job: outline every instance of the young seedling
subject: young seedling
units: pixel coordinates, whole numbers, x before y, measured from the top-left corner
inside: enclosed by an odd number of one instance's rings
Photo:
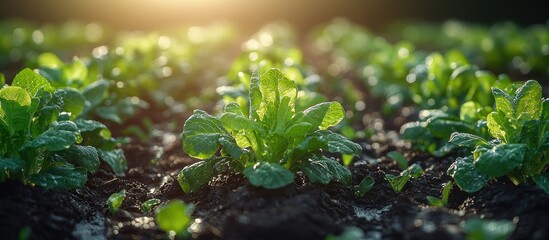
[[[442,191],[442,198],[438,198],[433,196],[427,196],[426,198],[429,204],[429,205],[437,207],[445,207],[448,205],[448,201],[450,193],[453,187],[453,183],[454,182],[450,181],[445,184],[444,185]]]
[[[189,234],[188,230],[193,220],[191,214],[194,208],[190,206],[185,205],[181,200],[175,200],[157,208],[155,214],[155,219],[158,224],[159,228],[167,233],[172,237],[184,237]]]
[[[385,175],[385,179],[389,182],[394,192],[399,193],[401,192],[406,184],[410,178],[418,178],[422,176],[424,171],[423,170],[421,166],[417,164],[413,164],[403,171],[397,176],[391,174],[387,174]]]
[[[303,111],[296,111],[297,88],[295,83],[287,78],[277,69],[272,69],[260,76],[257,71],[252,75],[247,107],[245,113],[239,104],[233,102],[226,105],[223,113],[218,118],[200,110],[195,110],[194,114],[185,122],[182,136],[183,150],[192,157],[204,160],[184,168],[179,175],[179,183],[185,192],[196,191],[216,175],[226,170],[244,173],[251,185],[271,189],[281,188],[293,182],[295,172],[302,171],[312,183],[326,184],[332,181],[338,181],[349,186],[351,182],[351,172],[335,159],[324,156],[323,152],[360,155],[361,146],[338,134],[327,129],[337,124],[344,118],[343,106],[336,102],[325,102],[310,107]]]
[[[549,173],[545,170],[549,161],[545,154],[549,147],[549,101],[542,98],[542,89],[537,81],[529,80],[512,96],[497,88],[492,89],[496,104],[494,111],[487,116],[487,124],[489,132],[493,139],[486,139],[480,136],[464,133],[453,133],[449,141],[459,146],[473,149],[472,154],[466,157],[457,159],[448,170],[448,174],[452,176],[459,187],[464,191],[473,192],[480,190],[491,179],[506,176],[517,185],[532,180],[547,193],[549,193]]]
[[[367,176],[361,181],[359,185],[355,186],[354,192],[355,196],[360,197],[362,197],[374,187],[375,181],[371,176]]]
[[[490,95],[490,87],[495,85],[510,92],[515,86],[508,77],[504,75],[496,76],[489,72],[478,70],[477,66],[470,64],[464,55],[460,51],[452,50],[445,54],[435,53],[428,56],[424,64],[416,66],[407,77],[411,80],[410,90],[414,101],[420,109],[419,121],[404,124],[401,128],[401,133],[403,138],[411,141],[416,149],[438,156],[444,156],[456,149],[455,145],[447,142],[453,132],[460,132],[473,134],[481,136],[486,132],[486,116],[491,110],[493,99]]]
[[[155,206],[159,204],[160,204],[160,200],[155,198],[145,201],[141,206],[141,209],[143,213],[149,213],[152,209]]]
[[[121,192],[117,192],[110,195],[107,201],[108,208],[111,214],[113,214],[113,215],[117,213],[124,200],[126,197],[126,191],[124,190],[119,191]]]

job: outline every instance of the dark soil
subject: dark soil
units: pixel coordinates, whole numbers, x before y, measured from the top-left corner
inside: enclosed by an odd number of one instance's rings
[[[362,143],[365,149],[362,157],[355,160],[350,168],[353,173],[353,183],[357,184],[366,176],[372,176],[377,184],[363,197],[355,197],[352,190],[338,183],[323,186],[311,184],[299,173],[294,184],[278,190],[267,190],[251,186],[241,174],[227,174],[219,176],[195,193],[184,194],[175,179],[179,170],[194,161],[181,152],[181,144],[176,133],[162,133],[146,144],[135,141],[124,148],[130,168],[125,177],[117,177],[104,165],[92,175],[84,188],[71,191],[59,191],[34,188],[12,181],[0,184],[0,235],[2,239],[17,239],[20,232],[26,228],[31,230],[31,239],[164,239],[168,236],[156,227],[152,214],[143,214],[139,208],[142,203],[151,198],[158,198],[164,203],[174,199],[180,199],[195,206],[194,238],[201,239],[323,239],[330,234],[341,234],[346,227],[354,226],[363,230],[367,239],[463,239],[465,235],[460,226],[464,220],[476,216],[488,219],[506,219],[516,221],[517,228],[511,239],[546,239],[549,234],[549,196],[534,186],[516,186],[504,179],[493,182],[487,187],[474,194],[466,194],[455,187],[450,197],[449,206],[441,208],[432,207],[427,204],[425,197],[429,195],[440,197],[441,185],[451,179],[445,173],[453,158],[439,159],[412,151],[399,141],[396,133],[379,131],[368,141]],[[425,174],[418,179],[411,179],[401,193],[394,193],[384,178],[385,173],[399,174],[400,170],[394,162],[383,156],[390,150],[400,150],[413,163],[419,163],[425,170]],[[118,213],[114,215],[107,211],[106,201],[110,194],[126,189],[127,197]]]

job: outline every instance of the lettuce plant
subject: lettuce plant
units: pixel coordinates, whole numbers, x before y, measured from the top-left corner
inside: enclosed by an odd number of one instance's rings
[[[192,157],[204,160],[184,168],[179,175],[179,183],[185,192],[194,191],[225,170],[236,172],[243,172],[251,184],[269,189],[281,188],[293,182],[295,172],[302,171],[311,182],[325,184],[335,180],[350,186],[352,173],[335,159],[323,155],[324,152],[359,155],[361,151],[361,146],[342,136],[327,129],[339,123],[344,118],[344,110],[338,102],[326,102],[317,104],[303,111],[296,111],[297,88],[295,83],[284,76],[280,70],[272,69],[260,76],[257,71],[252,74],[246,112],[235,102],[225,105],[224,113],[217,117],[197,109],[185,123],[181,137],[184,151]]]
[[[102,124],[92,120],[78,119],[79,114],[83,111],[86,101],[84,97],[79,91],[70,88],[54,89],[46,79],[29,69],[24,69],[14,79],[11,86],[5,86],[0,89],[0,182],[9,179],[19,179],[28,185],[36,185],[46,188],[57,188],[70,189],[83,186],[87,180],[87,173],[96,171],[99,166],[100,159],[106,162],[114,169],[117,174],[122,175],[126,168],[126,161],[122,151],[115,149],[116,143],[110,136],[110,131]]]
[[[480,70],[475,66],[470,64],[460,52],[453,50],[443,55],[435,52],[426,58],[425,63],[415,67],[408,76],[414,101],[422,110],[419,114],[419,121],[404,124],[401,128],[401,133],[404,138],[413,142],[415,147],[422,151],[428,152],[441,157],[452,150],[457,146],[447,142],[453,132],[463,132],[482,136],[486,135],[486,117],[491,110],[490,106],[494,103],[490,95],[490,86],[500,87],[510,94],[516,87],[505,74],[497,77],[489,72]]]
[[[456,145],[473,149],[472,154],[466,157],[457,159],[448,170],[448,174],[454,177],[456,184],[462,189],[468,192],[474,192],[480,190],[488,180],[499,177],[506,176],[516,185],[532,180],[546,192],[549,193],[549,173],[547,167],[549,160],[545,155],[549,147],[549,101],[542,98],[542,88],[538,82],[530,80],[517,90],[513,96],[497,88],[491,89],[495,99],[495,109],[487,117],[487,126],[492,139],[487,139],[476,135],[465,133],[453,133],[451,137],[450,142]]]
[[[88,59],[82,59],[75,58],[72,62],[64,63],[54,53],[43,53],[38,58],[39,73],[47,79],[51,85],[57,88],[74,88],[82,92],[87,102],[84,109],[81,114],[85,117],[90,116],[94,116],[100,119],[122,124],[128,119],[135,116],[140,111],[149,107],[149,104],[137,97],[138,93],[133,88],[121,87],[115,86],[124,82],[109,81],[101,78],[100,68],[99,64]]]

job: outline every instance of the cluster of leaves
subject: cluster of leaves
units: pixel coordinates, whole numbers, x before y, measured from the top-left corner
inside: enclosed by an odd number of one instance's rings
[[[0,182],[9,179],[19,179],[28,185],[36,185],[46,188],[60,188],[69,189],[83,186],[87,179],[87,173],[95,172],[99,165],[100,159],[109,164],[118,175],[123,175],[126,168],[126,160],[122,151],[115,148],[117,143],[110,135],[110,131],[102,124],[96,121],[83,119],[79,117],[89,103],[89,98],[94,98],[93,94],[87,96],[72,88],[55,88],[44,78],[30,69],[24,69],[13,80],[11,86],[5,85],[0,89]]]
[[[459,50],[463,53],[477,65],[481,66],[488,69],[496,69],[501,71],[516,70],[520,73],[525,74],[531,73],[546,74],[549,70],[549,32],[547,24],[543,25],[536,25],[528,27],[522,27],[510,22],[503,23],[488,27],[455,21],[448,21],[441,24],[413,23],[405,24],[394,28],[391,35],[398,39],[403,39],[411,42],[418,46],[423,46],[433,49],[445,50],[459,46]]]
[[[0,69],[4,64],[15,63],[38,69],[56,87],[71,87],[82,91],[87,90],[105,93],[85,115],[120,124],[147,108],[159,109],[165,115],[178,114],[187,109],[187,105],[201,105],[206,99],[215,97],[215,80],[226,73],[229,60],[225,50],[234,44],[236,30],[231,25],[224,23],[215,23],[209,26],[198,26],[168,29],[147,33],[138,33],[120,32],[112,35],[100,25],[69,22],[62,25],[44,25],[39,27],[27,22],[15,21],[1,21],[0,26],[0,33],[5,32],[0,38]],[[78,53],[79,58],[69,61],[77,52],[87,52],[88,48],[91,54],[82,55]]]
[[[260,74],[266,72],[272,68],[278,68],[286,76],[294,81],[298,88],[298,96],[296,102],[296,110],[301,111],[315,104],[327,101],[328,96],[333,97],[342,103],[345,108],[354,108],[356,102],[362,99],[362,95],[350,82],[328,76],[318,76],[303,60],[303,53],[297,43],[297,35],[291,26],[282,22],[267,24],[243,44],[241,53],[234,61],[227,75],[228,85],[219,87],[218,91],[223,97],[224,103],[238,102],[245,112],[247,107],[247,95],[249,90],[251,74],[256,68]],[[355,119],[345,118],[339,126],[337,130],[350,138],[356,138],[357,134],[350,125]],[[353,158],[350,156],[344,156],[345,161]],[[360,115],[356,114],[356,118],[360,118]]]
[[[439,156],[446,154],[456,147],[447,141],[452,133],[456,131],[468,132],[481,135],[486,132],[486,128],[481,125],[494,101],[490,96],[490,88],[494,86],[502,88],[509,92],[513,91],[513,83],[504,75],[497,77],[486,71],[481,71],[474,65],[470,64],[467,58],[457,50],[450,50],[444,54],[434,53],[426,56],[423,52],[415,51],[411,44],[403,42],[393,45],[361,28],[345,21],[337,20],[327,26],[322,28],[315,38],[315,45],[319,51],[330,52],[340,69],[356,69],[358,75],[369,87],[373,95],[382,97],[387,100],[383,111],[390,112],[406,103],[415,105],[418,109],[422,110],[419,121],[406,124],[402,127],[403,138],[411,140],[416,148]]]
[[[545,154],[549,148],[549,101],[542,98],[542,89],[537,81],[529,80],[512,95],[498,88],[493,88],[492,92],[495,99],[495,108],[487,117],[487,127],[489,131],[489,137],[458,132],[451,135],[450,143],[473,150],[471,155],[463,158],[458,158],[448,170],[448,174],[454,177],[456,184],[462,189],[468,192],[475,192],[484,187],[488,180],[499,177],[506,176],[517,185],[532,180],[546,192],[549,193],[549,173],[545,172],[549,161]]]
[[[510,92],[517,87],[504,75],[497,77],[486,71],[480,71],[475,65],[470,65],[466,59],[460,52],[454,50],[447,52],[444,56],[438,53],[434,53],[428,56],[424,64],[416,66],[406,78],[410,82],[414,101],[420,109],[426,109],[420,112],[418,121],[409,123],[402,126],[401,131],[403,137],[413,142],[416,148],[439,156],[445,155],[456,147],[447,141],[452,133],[457,131],[486,136],[485,121],[493,102],[490,92],[491,87],[498,87]]]
[[[50,81],[51,85],[57,88],[69,87],[79,90],[89,100],[84,112],[80,113],[86,118],[96,118],[120,124],[134,116],[140,111],[149,107],[149,104],[137,97],[137,92],[125,89],[123,82],[119,82],[112,80],[107,80],[102,78],[100,66],[95,62],[85,59],[74,58],[72,62],[63,62],[55,54],[47,52],[38,56],[37,61],[38,72]]]
[[[249,90],[251,74],[256,69],[262,74],[273,68],[278,68],[282,73],[295,82],[298,88],[298,96],[296,102],[296,110],[300,111],[324,101],[331,97],[341,102],[346,109],[354,108],[356,102],[362,99],[362,95],[350,82],[329,76],[318,76],[303,60],[303,53],[297,43],[297,35],[294,29],[286,23],[276,22],[265,26],[243,44],[241,53],[234,61],[227,75],[228,86],[222,86],[218,88],[218,92],[223,95],[224,103],[231,102],[238,102],[243,108],[247,108],[247,95]],[[350,125],[355,119],[346,118],[338,125],[338,130],[350,138],[356,138],[356,134]],[[351,159],[351,156],[345,156],[346,160]],[[361,118],[357,113],[356,117]]]
[[[249,108],[243,111],[241,106],[233,102],[226,105],[223,114],[218,118],[198,109],[185,123],[182,138],[184,151],[191,156],[203,160],[184,168],[179,175],[179,182],[184,192],[195,191],[218,174],[224,171],[243,172],[252,185],[272,189],[283,187],[294,181],[294,172],[301,171],[314,183],[326,184],[332,181],[338,181],[347,185],[351,185],[351,173],[335,159],[324,156],[323,152],[360,155],[361,147],[342,136],[326,129],[339,123],[344,117],[343,107],[338,102],[328,102],[320,103],[302,111],[296,110],[297,88],[296,83],[285,77],[279,69],[272,69],[260,76],[257,72],[252,75],[248,100]]]

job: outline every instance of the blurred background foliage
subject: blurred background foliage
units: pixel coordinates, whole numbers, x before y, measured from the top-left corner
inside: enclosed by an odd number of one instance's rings
[[[128,30],[151,30],[170,25],[193,24],[208,24],[216,20],[228,20],[239,26],[242,31],[254,31],[265,24],[273,21],[284,20],[301,30],[307,30],[336,17],[343,17],[374,30],[385,29],[388,25],[401,20],[420,20],[438,22],[449,19],[489,24],[505,21],[512,21],[520,25],[528,25],[547,22],[548,18],[542,1],[526,0],[520,1],[502,0],[484,0],[480,1],[466,0],[457,1],[445,0],[300,0],[154,0],[119,0],[115,1],[103,0],[3,0],[0,7],[0,18],[21,18],[42,23],[46,22],[61,23],[71,20],[78,20],[86,22],[95,21],[117,28]]]

